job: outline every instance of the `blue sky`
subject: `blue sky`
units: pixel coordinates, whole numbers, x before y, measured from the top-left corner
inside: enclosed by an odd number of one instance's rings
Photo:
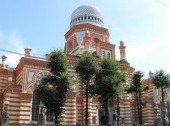
[[[42,57],[45,53],[49,53],[52,49],[63,49],[65,42],[64,34],[69,30],[69,26],[70,18],[72,13],[78,6],[83,5],[89,5],[96,6],[102,13],[105,26],[109,30],[110,34],[110,42],[116,45],[116,58],[119,59],[119,52],[118,48],[120,40],[124,41],[127,48],[126,52],[127,54],[127,59],[132,66],[137,70],[141,70],[147,75],[150,70],[154,72],[158,69],[164,69],[170,73],[170,13],[170,0],[0,0],[0,49],[15,51],[20,53],[24,53],[24,48],[29,45],[32,49],[32,55]],[[7,63],[12,67],[16,66],[19,59],[18,55],[7,53],[0,51],[0,55],[4,54],[8,56]]]

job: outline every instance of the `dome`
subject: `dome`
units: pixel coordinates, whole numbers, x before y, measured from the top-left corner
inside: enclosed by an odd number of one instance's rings
[[[103,27],[103,19],[101,14],[97,8],[90,6],[86,5],[82,5],[84,6],[81,6],[74,10],[71,16],[70,27],[74,25],[89,23],[92,24]]]

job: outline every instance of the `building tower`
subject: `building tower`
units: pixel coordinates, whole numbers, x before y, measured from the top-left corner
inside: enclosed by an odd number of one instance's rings
[[[120,47],[119,45],[120,53],[120,61],[126,61],[126,50],[125,52],[126,47],[127,46],[125,46],[123,41],[120,41]]]
[[[98,9],[94,7],[85,5],[81,6],[74,10],[71,16],[70,24],[70,28],[68,31],[65,35],[65,41],[66,39],[65,47],[64,51],[68,54],[74,56],[81,56],[84,52],[88,52],[92,53],[97,57],[102,58],[106,56],[108,57],[108,56],[116,60],[115,55],[115,45],[110,43],[109,38],[109,33],[108,29],[104,27],[104,21],[102,15]],[[122,123],[126,125],[131,125],[132,123],[132,116],[130,104],[131,100],[129,99],[131,98],[129,94],[123,94],[121,98],[120,99],[121,103],[120,104],[120,117],[121,123]],[[126,51],[125,53],[126,46],[125,46],[123,41],[120,41],[120,47],[119,45],[120,53],[120,64],[121,70],[127,74],[127,80],[125,84],[125,88],[127,88],[130,84],[132,72],[134,71],[134,68],[130,67],[130,66],[126,59]],[[95,120],[100,120],[101,122],[102,115],[98,114],[99,115],[92,113],[92,109],[88,111],[90,111],[91,124],[95,124]],[[82,117],[83,113],[80,113],[81,109],[78,107],[76,108],[79,110],[79,114],[75,114],[79,117],[77,117],[78,121],[82,122],[84,118],[79,118]],[[93,103],[89,105],[89,108],[93,108],[95,109],[94,104]],[[80,95],[75,99],[81,99]],[[76,105],[82,107],[81,103],[80,103]],[[115,113],[116,111],[115,109],[114,111],[111,115]],[[79,101],[81,100],[76,100]]]
[[[108,29],[104,27],[103,17],[102,16],[99,10],[94,7],[85,5],[86,6],[81,6],[76,9],[73,12],[71,16],[70,27],[69,31],[65,34],[66,43],[65,44],[65,52],[71,55],[77,56],[82,54],[87,51],[93,53],[95,53],[95,55],[101,57],[105,56],[109,56],[113,58],[115,58],[115,45],[109,43],[109,33]]]
[[[71,56],[81,56],[83,53],[88,52],[93,53],[95,56],[100,57],[108,56],[114,58],[115,60],[115,45],[109,43],[109,33],[108,29],[104,27],[103,17],[102,16],[100,12],[97,8],[91,6],[83,5],[85,6],[81,6],[74,10],[71,16],[70,27],[68,31],[65,35],[66,42],[64,51]],[[77,89],[81,89],[77,92],[76,96],[76,122],[80,123],[84,123],[85,116],[84,112],[85,108],[85,95],[79,92],[83,92],[83,86],[79,81],[79,85],[77,85]],[[89,100],[89,118],[90,124],[99,124],[99,116],[97,108],[97,102],[93,101],[95,100],[91,98]],[[73,117],[73,113],[69,118]],[[65,122],[67,122],[66,118],[65,120],[64,118]]]

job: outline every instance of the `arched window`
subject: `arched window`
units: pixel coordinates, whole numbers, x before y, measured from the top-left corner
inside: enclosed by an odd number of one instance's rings
[[[37,95],[34,90],[33,95],[32,108],[32,121],[37,121],[38,119],[39,112],[39,108],[40,100],[39,100]]]
[[[86,20],[87,18],[85,15],[84,19]]]
[[[105,51],[103,51],[103,57],[105,57]]]
[[[107,56],[110,58],[111,55],[109,51],[107,54]]]
[[[39,111],[40,99],[38,99],[38,97],[36,93],[35,92],[34,90],[33,95],[32,108],[32,121],[38,121]],[[46,121],[49,122],[53,122],[53,114],[47,114],[46,117]]]
[[[90,16],[88,16],[88,19],[90,19]]]
[[[69,50],[73,50],[72,49],[73,45],[72,47],[72,42],[70,42],[69,45]]]
[[[83,20],[83,16],[82,15],[81,20]]]

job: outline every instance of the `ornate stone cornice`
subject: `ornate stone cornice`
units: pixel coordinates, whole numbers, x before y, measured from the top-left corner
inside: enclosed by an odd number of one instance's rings
[[[107,49],[115,49],[115,45],[111,44],[107,42],[98,42],[98,44],[97,42],[95,46],[99,46]]]
[[[18,75],[22,70],[25,65],[37,67],[46,67],[47,61],[48,60],[38,58],[30,57],[22,57],[20,60],[19,64],[17,66],[15,72],[16,70],[16,75]]]
[[[82,24],[76,25],[70,28],[70,29],[65,35],[66,38],[68,38],[71,34],[76,32],[77,31],[89,31],[102,32],[100,33],[105,34],[109,36],[109,32],[108,29],[94,25],[90,24],[86,23],[88,24]]]

